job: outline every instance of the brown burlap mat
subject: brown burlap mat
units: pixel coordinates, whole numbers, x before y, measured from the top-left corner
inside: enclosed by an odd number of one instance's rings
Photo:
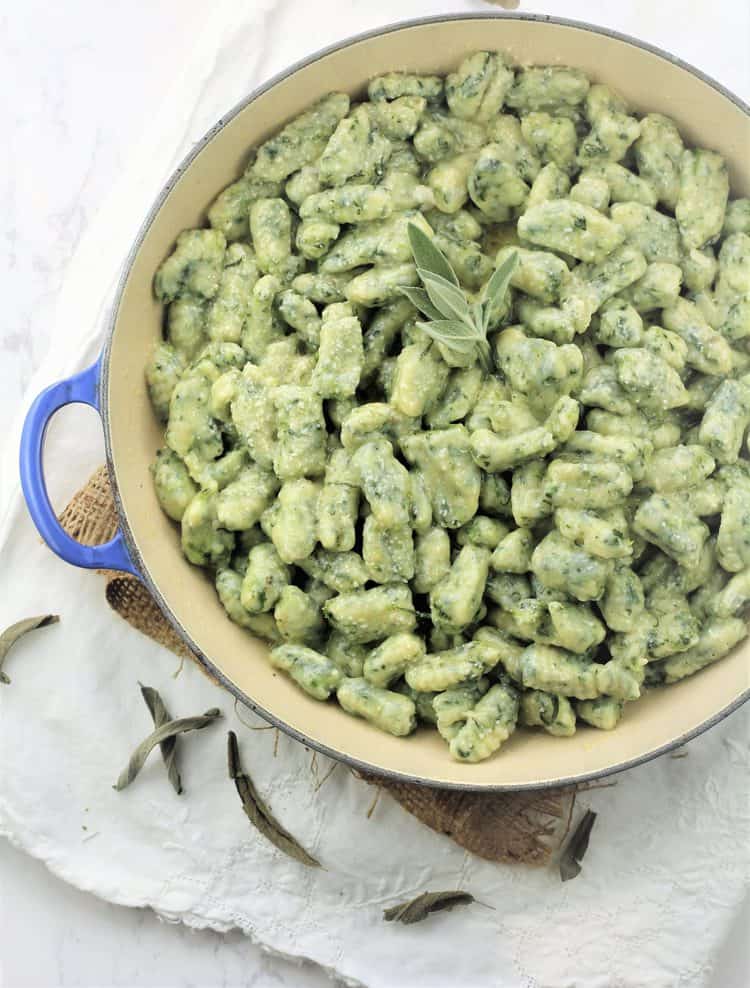
[[[367,774],[364,780],[385,790],[406,810],[432,829],[447,836],[474,854],[498,862],[538,865],[546,863],[558,848],[565,835],[575,799],[575,788],[529,792],[485,794],[428,788]],[[110,606],[131,625],[181,657],[195,657],[176,633],[144,586],[132,576],[102,570],[106,580],[105,595]],[[85,544],[99,544],[112,538],[119,524],[106,467],[100,467],[64,510],[59,520],[72,537]],[[322,791],[316,798],[326,798]]]

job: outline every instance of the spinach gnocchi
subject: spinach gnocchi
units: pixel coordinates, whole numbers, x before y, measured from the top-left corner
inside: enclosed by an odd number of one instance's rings
[[[398,737],[422,724],[434,727],[458,761],[475,762],[495,754],[520,726],[567,738],[582,724],[610,731],[647,688],[673,683],[720,659],[746,635],[750,593],[750,201],[730,198],[727,166],[715,150],[687,147],[672,119],[636,112],[615,92],[572,67],[515,67],[502,52],[476,52],[444,77],[395,72],[373,79],[360,102],[332,92],[254,150],[244,174],[210,204],[205,228],[184,231],[154,277],[155,294],[165,307],[164,336],[146,370],[146,388],[166,434],[152,471],[157,499],[180,530],[184,555],[209,573],[228,618],[271,644],[270,662],[317,701],[336,699],[343,709]],[[414,246],[414,229],[431,244],[431,274]]]

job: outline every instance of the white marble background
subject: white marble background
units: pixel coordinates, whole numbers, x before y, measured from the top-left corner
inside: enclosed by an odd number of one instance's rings
[[[69,262],[84,231],[126,165],[156,98],[164,91],[182,53],[188,52],[205,7],[205,0],[71,0],[61,5],[44,0],[4,0],[0,5],[0,117],[4,142],[0,197],[3,317],[0,321],[0,423],[6,424],[20,407],[27,382],[44,357],[53,333],[66,333],[66,326],[54,325],[54,308]],[[139,988],[252,985],[309,988],[330,983],[320,972],[269,958],[240,935],[217,936],[163,925],[151,914],[109,906],[65,886],[37,863],[0,842],[0,987],[9,988],[60,986],[133,986]],[[521,8],[590,20],[643,37],[706,69],[746,99],[750,97],[750,4],[745,0],[572,0],[538,3],[521,1]],[[404,17],[450,9],[483,9],[482,1],[453,3],[406,0],[401,2],[275,0],[254,43],[264,51],[258,70],[259,80],[284,67],[274,60],[273,41],[278,36],[295,39],[296,57],[362,28]],[[717,988],[733,988],[750,981],[747,946],[750,915],[739,916],[714,980]],[[229,93],[227,107],[243,94]]]

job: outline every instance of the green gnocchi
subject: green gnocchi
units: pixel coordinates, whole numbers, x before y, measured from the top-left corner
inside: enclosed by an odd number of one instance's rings
[[[208,206],[206,228],[183,231],[154,276],[154,294],[165,307],[164,333],[145,372],[146,391],[166,433],[152,469],[155,498],[177,526],[188,562],[209,569],[228,619],[271,644],[270,663],[317,701],[332,701],[381,730],[403,738],[422,724],[438,731],[456,760],[471,763],[493,756],[520,726],[566,738],[581,725],[611,731],[646,688],[677,681],[722,658],[747,632],[750,592],[750,203],[731,199],[726,163],[714,150],[686,147],[675,123],[661,114],[635,114],[618,94],[570,66],[516,68],[503,52],[476,52],[444,77],[395,71],[373,79],[359,104],[341,92],[328,94],[257,148],[243,174]],[[412,225],[433,241],[448,286],[425,282],[413,256]],[[482,314],[488,356],[462,344],[463,311]],[[506,295],[483,310],[484,290],[497,269],[510,264]],[[457,318],[445,319],[446,297]]]

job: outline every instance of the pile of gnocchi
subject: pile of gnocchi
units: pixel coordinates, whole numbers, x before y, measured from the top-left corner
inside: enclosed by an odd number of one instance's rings
[[[335,696],[344,709],[397,736],[410,735],[419,723],[435,726],[456,759],[474,763],[495,753],[519,724],[570,737],[579,721],[608,731],[648,686],[673,683],[721,658],[746,635],[745,613],[750,599],[750,463],[744,443],[750,419],[750,199],[729,200],[727,164],[712,149],[686,148],[674,122],[659,114],[636,115],[616,92],[565,66],[515,68],[501,52],[477,52],[444,77],[395,72],[373,79],[362,103],[336,92],[326,96],[257,148],[244,174],[211,204],[206,228],[184,231],[154,277],[156,297],[166,306],[165,335],[145,373],[153,407],[167,428],[152,474],[161,506],[180,526],[185,557],[210,571],[228,618],[271,643],[270,661],[318,701]],[[511,286],[488,328],[493,370],[431,337],[402,288],[419,284],[408,236],[409,223],[420,227],[447,258],[471,303],[500,263],[516,253]]]

